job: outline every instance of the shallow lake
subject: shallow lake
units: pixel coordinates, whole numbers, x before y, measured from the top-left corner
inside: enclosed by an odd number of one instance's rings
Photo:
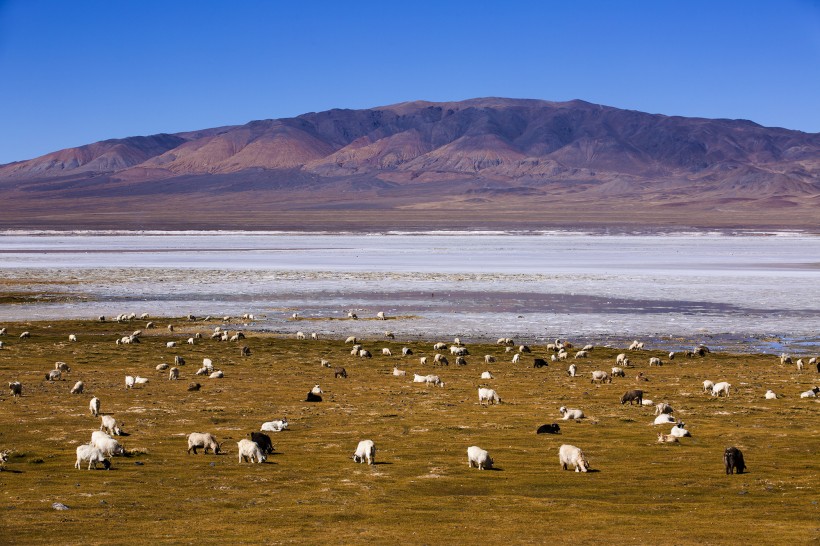
[[[488,339],[508,335],[533,343],[556,337],[614,343],[631,338],[649,338],[666,347],[683,347],[697,341],[716,346],[744,345],[764,351],[816,352],[820,326],[820,237],[800,233],[702,232],[651,234],[609,234],[553,231],[520,233],[490,232],[377,233],[367,234],[224,232],[68,233],[0,232],[0,281],[13,282],[8,291],[66,292],[78,297],[56,303],[0,305],[0,320],[83,318],[134,312],[155,315],[258,315],[252,327],[287,333],[299,330],[329,335],[379,336],[389,329],[401,337]],[[396,319],[385,322],[342,320],[352,309],[362,318],[372,318],[379,310]],[[293,311],[303,320],[290,320]]]

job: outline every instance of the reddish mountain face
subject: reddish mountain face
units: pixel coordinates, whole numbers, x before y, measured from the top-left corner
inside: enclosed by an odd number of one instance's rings
[[[222,211],[230,215],[245,210],[249,227],[258,223],[247,209],[250,202],[259,207],[259,223],[273,211],[358,211],[374,209],[445,215],[451,210],[468,211],[490,217],[563,210],[580,205],[607,224],[638,208],[655,211],[647,217],[662,218],[665,210],[672,223],[699,224],[708,215],[713,223],[725,216],[735,224],[759,225],[752,216],[761,211],[766,224],[796,225],[789,217],[820,204],[820,135],[760,126],[748,121],[670,117],[623,110],[578,101],[556,102],[491,98],[448,103],[413,102],[365,110],[337,110],[186,133],[110,140],[52,153],[39,158],[0,166],[0,187],[10,202],[8,226],[36,225],[43,216],[37,203],[58,198],[71,217],[115,213],[124,201],[158,219],[170,214],[160,202],[186,201],[190,215]],[[219,220],[188,219],[199,227],[224,227]]]

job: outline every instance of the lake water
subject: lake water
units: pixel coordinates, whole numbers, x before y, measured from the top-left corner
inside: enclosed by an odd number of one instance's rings
[[[616,344],[631,338],[651,339],[659,346],[677,348],[700,342],[719,347],[743,346],[751,350],[819,352],[820,322],[820,237],[797,233],[725,233],[713,232],[615,235],[575,232],[456,232],[359,234],[227,232],[65,233],[0,232],[0,280],[21,282],[13,290],[69,292],[84,298],[60,303],[0,305],[0,320],[83,318],[134,312],[157,316],[254,314],[263,318],[248,327],[284,333],[315,332],[326,335],[380,336],[389,328],[399,339],[460,337],[472,340],[511,337],[534,343],[557,337]],[[379,310],[397,319],[388,321],[341,321],[351,309],[362,318],[372,318]],[[305,320],[291,321],[294,310]]]

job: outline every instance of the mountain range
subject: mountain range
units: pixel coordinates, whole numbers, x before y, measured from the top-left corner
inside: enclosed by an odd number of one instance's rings
[[[487,98],[441,103],[419,101],[361,110],[334,110],[197,131],[107,140],[0,166],[0,193],[4,202],[0,228],[101,229],[340,229],[537,228],[562,226],[816,228],[820,199],[820,134],[765,127],[746,120],[688,118],[624,110],[580,101],[558,102],[524,99]]]

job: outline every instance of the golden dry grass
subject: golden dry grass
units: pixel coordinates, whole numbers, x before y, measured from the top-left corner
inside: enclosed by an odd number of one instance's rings
[[[628,378],[591,386],[588,371],[611,368],[618,350],[595,348],[590,359],[578,361],[582,376],[569,379],[564,362],[533,370],[532,357],[547,354],[541,346],[515,366],[498,345],[471,345],[467,367],[420,367],[417,356],[433,354],[432,342],[364,341],[375,357],[367,361],[352,357],[342,340],[299,341],[271,336],[248,336],[253,355],[242,359],[237,344],[204,340],[192,347],[183,343],[192,331],[210,332],[212,324],[177,322],[179,331],[149,330],[139,345],[115,346],[114,340],[145,323],[63,322],[11,324],[0,354],[0,379],[24,383],[24,397],[12,400],[4,386],[0,400],[0,448],[13,450],[0,479],[0,541],[18,543],[322,543],[431,544],[497,541],[520,543],[720,544],[809,543],[820,541],[820,439],[817,400],[800,399],[798,394],[820,382],[815,372],[780,366],[775,356],[715,354],[702,358],[678,358],[659,368],[646,366],[654,351],[634,352]],[[93,394],[102,399],[102,411],[124,422],[126,457],[114,457],[112,471],[74,470],[75,448],[100,426],[87,407]],[[693,434],[678,445],[657,445],[656,435],[670,426],[652,426],[653,408],[621,406],[617,400],[642,370],[652,381],[642,384],[648,398],[671,403]],[[262,465],[237,463],[236,442],[267,420],[287,416],[292,430],[271,434],[277,453]],[[595,472],[584,474],[560,470],[556,452],[563,442],[583,448]],[[186,455],[186,434],[196,431],[211,432],[225,443],[225,455]],[[732,444],[743,450],[750,472],[727,477],[722,466],[723,449]],[[447,387],[426,387],[389,374],[395,364],[411,372],[439,373]],[[498,471],[468,469],[466,447],[478,444],[494,457]],[[377,445],[377,466],[357,465],[350,458],[359,439],[372,438]],[[716,399],[700,393],[706,378],[733,384],[731,397]],[[496,388],[504,403],[488,408],[478,406],[476,390],[482,383]],[[179,382],[153,368],[177,354],[186,357]],[[224,380],[192,377],[204,356],[225,372]],[[42,380],[55,361],[66,361],[73,369],[60,383]],[[558,421],[560,405],[582,408],[589,418],[579,422]],[[149,384],[126,392],[123,379],[127,373],[150,377]],[[315,405],[301,401],[316,382],[325,389],[325,401]],[[319,365],[321,357],[347,369],[349,379],[334,379],[332,371]],[[561,422],[561,435],[535,435],[538,424]],[[380,356],[382,346],[399,356],[402,345],[413,347],[414,357]],[[68,394],[77,379],[86,382],[87,395]],[[778,401],[762,399],[768,387],[783,395]],[[203,384],[201,392],[186,392],[192,379]],[[494,354],[500,362],[485,366],[482,355]],[[478,379],[484,369],[492,370],[495,380]],[[69,511],[53,511],[53,502],[68,504]],[[171,338],[183,344],[174,350],[164,346]],[[22,330],[32,331],[31,340],[17,339]],[[68,343],[68,333],[77,333],[79,343]]]

